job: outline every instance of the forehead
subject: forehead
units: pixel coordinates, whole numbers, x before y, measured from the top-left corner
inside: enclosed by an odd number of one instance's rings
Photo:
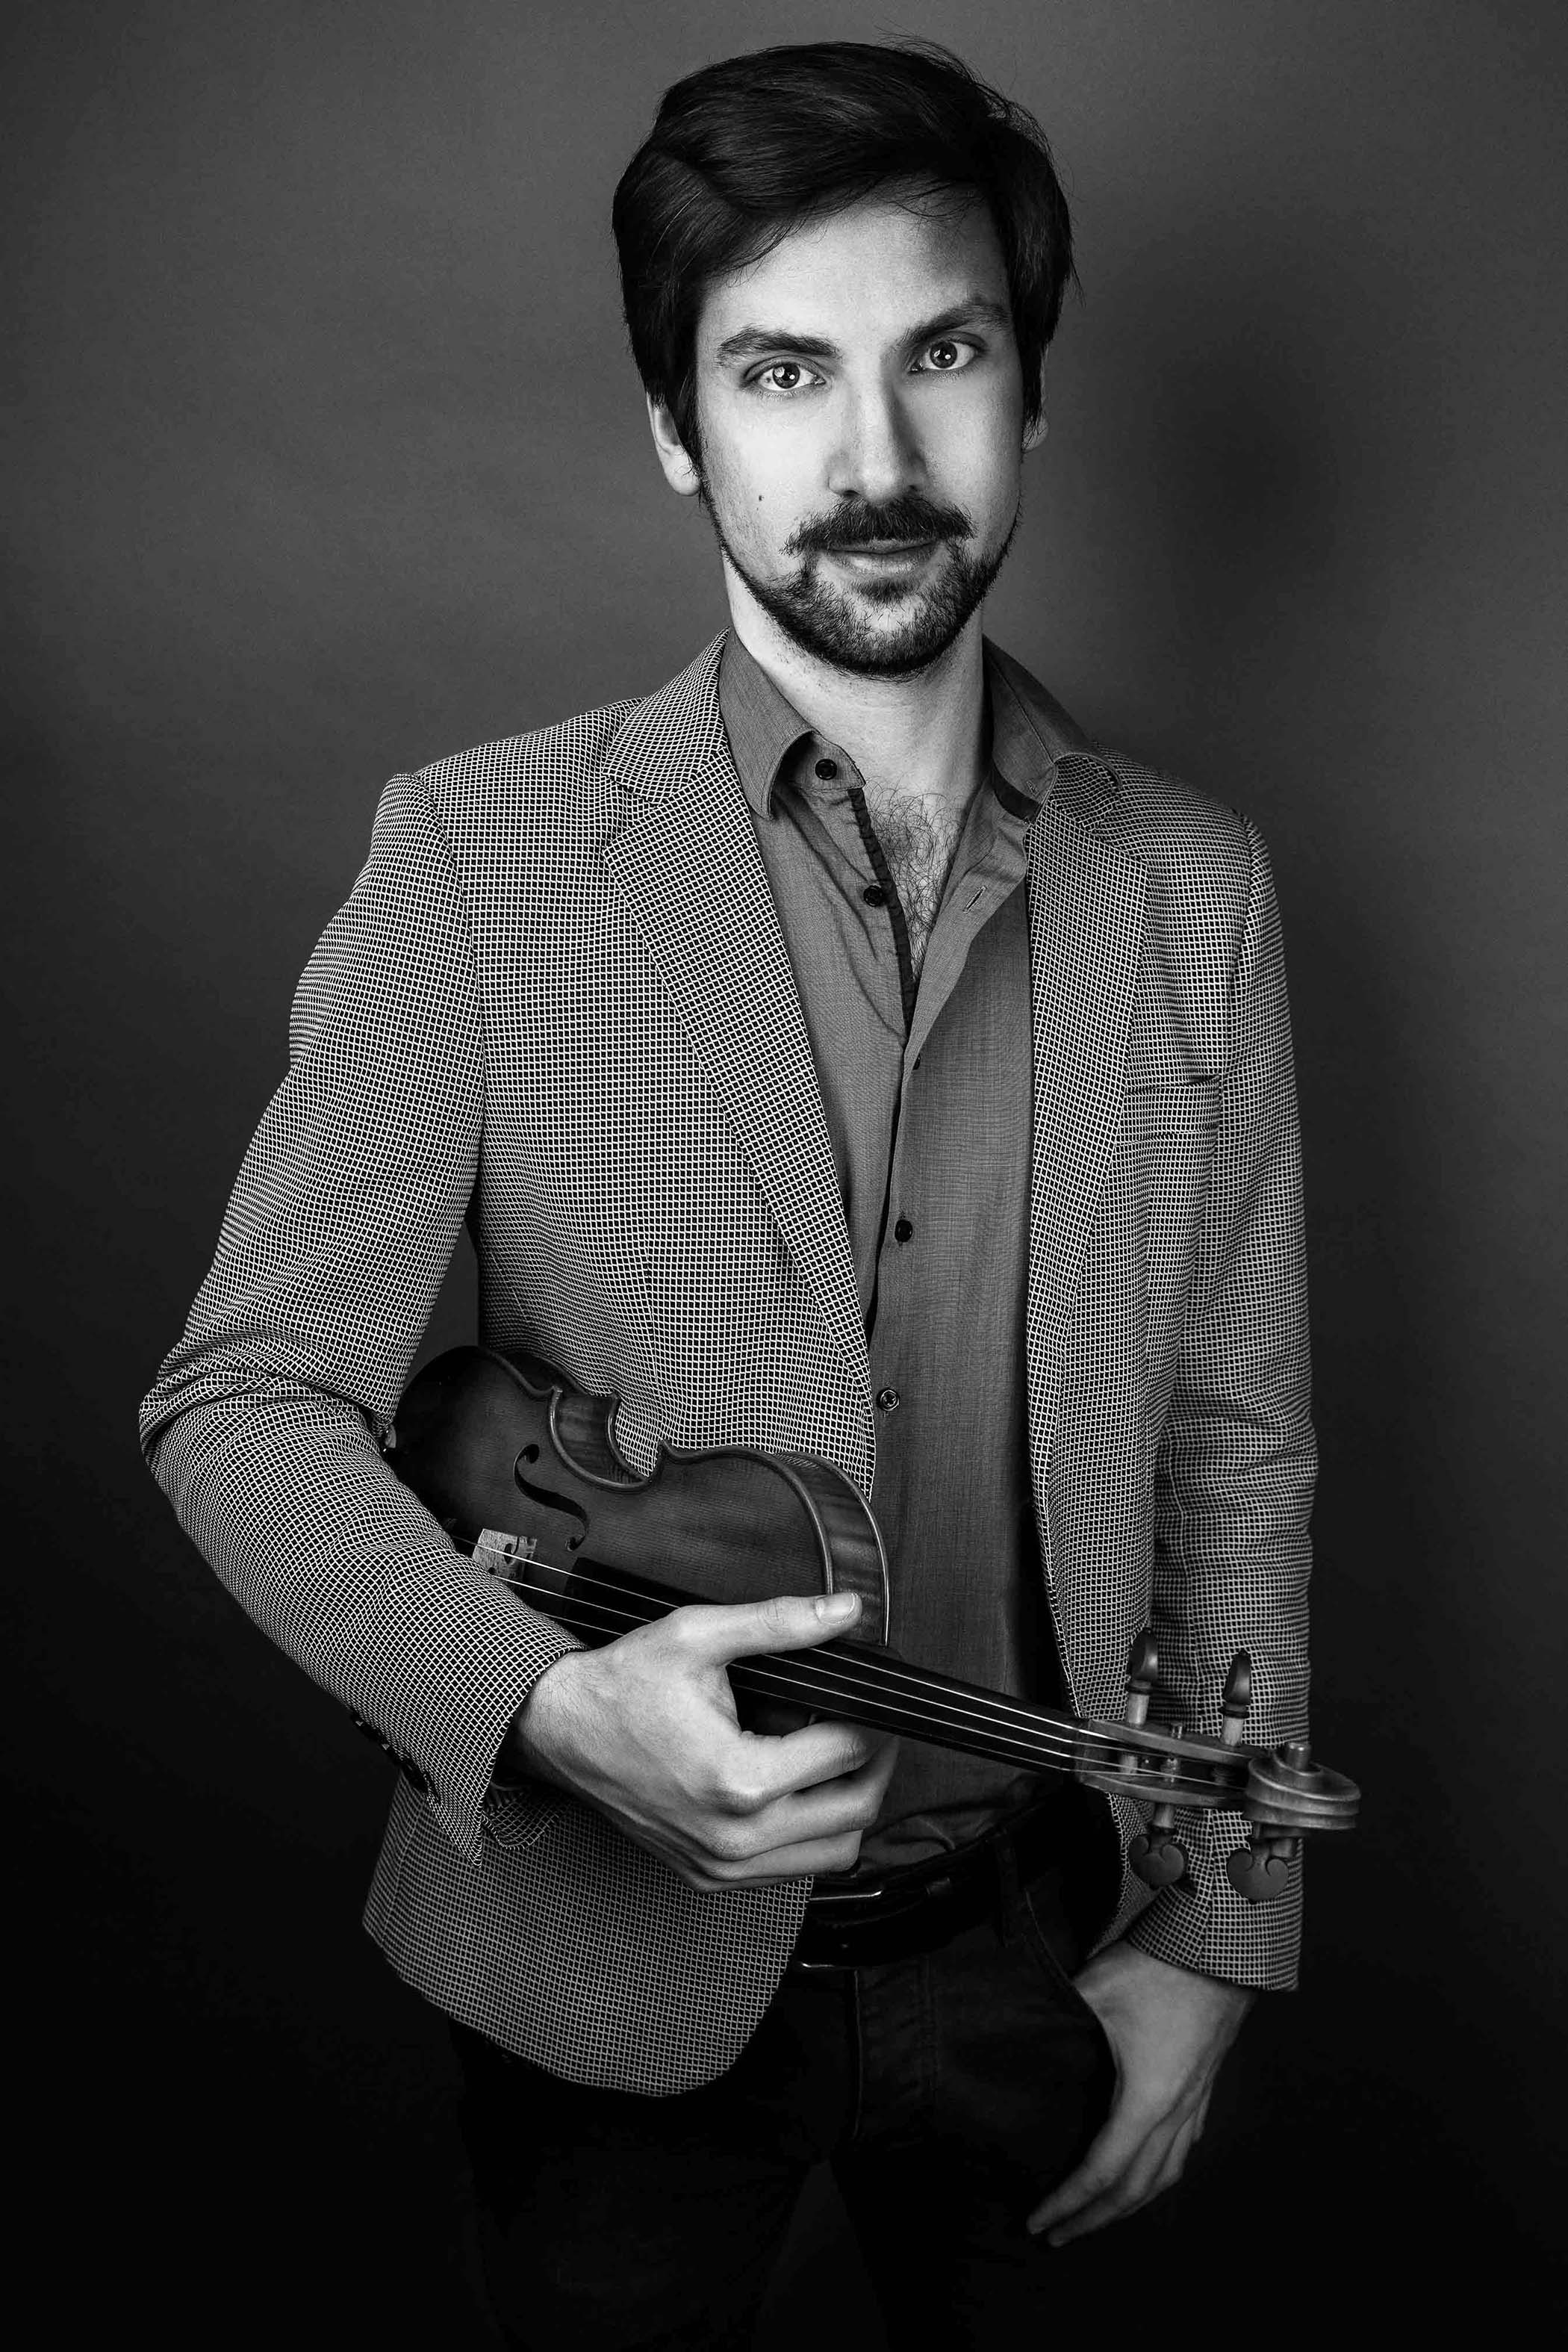
[[[758,261],[708,282],[696,331],[703,353],[748,324],[831,335],[835,341],[877,342],[896,338],[900,331],[971,299],[1008,304],[1007,270],[994,222],[983,199],[949,189],[932,195],[875,196],[793,230]]]

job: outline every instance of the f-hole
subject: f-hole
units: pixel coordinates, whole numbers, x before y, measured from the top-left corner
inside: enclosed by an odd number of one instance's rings
[[[525,1475],[525,1465],[531,1466],[538,1462],[541,1450],[537,1444],[531,1443],[521,1449],[514,1462],[514,1479],[521,1493],[542,1507],[576,1522],[578,1532],[568,1538],[567,1548],[573,1551],[580,1549],[586,1537],[590,1524],[588,1514],[575,1499],[537,1483]]]

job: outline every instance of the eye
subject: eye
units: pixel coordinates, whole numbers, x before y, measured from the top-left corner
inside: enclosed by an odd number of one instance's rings
[[[926,372],[944,373],[958,372],[977,356],[974,346],[949,339],[942,339],[926,347],[922,356],[921,363]]]
[[[786,360],[769,363],[750,380],[754,384],[769,393],[787,395],[799,392],[807,383],[822,381],[799,362]]]

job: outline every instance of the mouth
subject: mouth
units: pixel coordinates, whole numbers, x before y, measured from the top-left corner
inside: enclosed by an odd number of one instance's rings
[[[881,572],[914,567],[930,554],[941,542],[935,540],[904,541],[880,541],[829,551],[834,560],[854,567]]]

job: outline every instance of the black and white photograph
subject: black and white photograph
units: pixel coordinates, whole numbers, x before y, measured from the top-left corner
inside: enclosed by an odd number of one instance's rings
[[[1564,2221],[1568,1349],[1568,19],[1543,0],[931,0],[842,5],[21,0],[0,36],[5,739],[13,813],[8,1471],[17,2341],[549,2352],[997,2352],[1074,2339],[1292,2347],[1545,2332],[1568,2316]]]

